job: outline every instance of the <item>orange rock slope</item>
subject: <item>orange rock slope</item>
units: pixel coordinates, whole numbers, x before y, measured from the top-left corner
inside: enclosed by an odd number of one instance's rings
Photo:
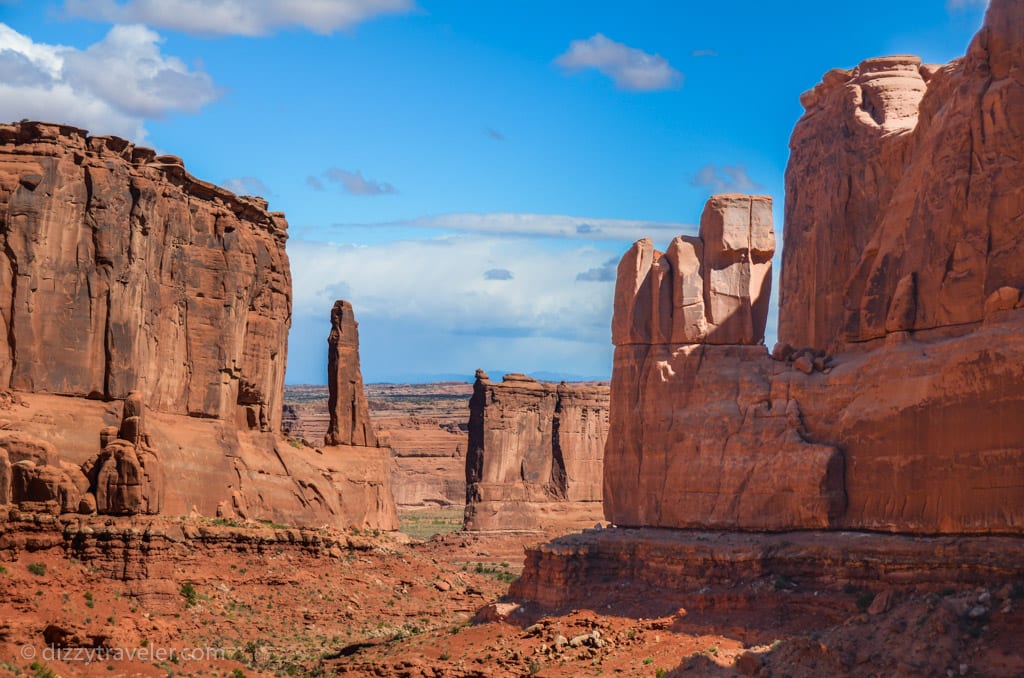
[[[386,456],[365,448],[295,449],[278,436],[292,299],[284,217],[258,198],[241,197],[187,174],[179,158],[163,156],[115,137],[91,137],[77,128],[35,122],[0,126],[0,391],[13,391],[0,408],[0,424],[6,431],[0,443],[0,516],[13,511],[191,514],[234,516],[301,525],[395,527]]]
[[[611,426],[605,459],[605,512],[611,522],[627,526],[714,527],[754,530],[837,528],[919,533],[1024,534],[1024,279],[1024,129],[1019,125],[1024,98],[1024,3],[995,0],[966,57],[941,68],[921,66],[913,56],[866,60],[852,71],[833,71],[802,100],[808,111],[794,129],[787,179],[786,223],[781,281],[780,341],[771,359],[761,344],[769,274],[763,267],[771,237],[751,207],[764,199],[714,196],[705,211],[699,239],[677,238],[663,256],[642,240],[623,258],[618,275],[613,336],[616,346],[611,398]]]

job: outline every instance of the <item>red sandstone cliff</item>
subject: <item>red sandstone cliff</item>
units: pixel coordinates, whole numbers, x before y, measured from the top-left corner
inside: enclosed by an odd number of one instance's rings
[[[123,397],[138,389],[150,406],[161,412],[224,419],[238,418],[249,428],[272,431],[279,427],[291,299],[290,272],[284,247],[287,225],[281,213],[268,213],[262,199],[241,197],[187,174],[179,157],[161,156],[116,137],[92,137],[73,127],[28,122],[0,127],[0,300],[0,388],[108,399]]]
[[[707,287],[720,237],[708,238],[704,219],[699,242],[683,238],[686,256],[654,253],[648,240],[637,243],[620,264],[613,329],[616,351],[612,382],[611,425],[605,457],[605,511],[610,522],[633,526],[771,529],[845,528],[920,533],[1024,533],[1024,263],[1024,127],[1024,3],[993,0],[984,25],[965,57],[941,68],[922,67],[915,57],[872,58],[851,71],[833,71],[802,100],[808,110],[794,131],[788,170],[779,345],[772,361],[758,344],[764,316],[753,316],[754,333],[704,331],[715,321],[708,294],[724,293],[739,319],[734,327],[748,328],[743,266],[754,272],[753,221],[746,236],[739,217],[737,241],[749,240],[752,253],[723,293]]]
[[[542,529],[591,526],[601,518],[602,459],[608,427],[608,392],[606,386],[542,383],[523,375],[507,374],[501,383],[491,382],[484,371],[478,370],[470,405],[469,450],[466,460],[466,499],[465,528],[475,530],[512,529]]]
[[[827,527],[843,507],[842,455],[832,447],[805,442],[798,403],[782,394],[773,394],[770,379],[773,367],[763,346],[774,246],[770,199],[760,196],[713,196],[704,208],[699,237],[675,238],[665,254],[653,250],[649,239],[637,242],[619,265],[612,335],[616,345],[611,388],[610,427],[605,454],[604,497],[606,518],[617,525],[635,526],[782,529],[788,526]]]
[[[1024,268],[1019,261],[1024,242],[1024,131],[1020,124],[1024,90],[1019,71],[1024,63],[1024,5],[1010,0],[992,3],[983,27],[973,41],[966,56],[942,67],[921,65],[917,57],[889,57],[867,60],[851,71],[833,70],[801,100],[807,110],[793,132],[787,178],[786,229],[781,292],[780,341],[834,351],[847,345],[882,337],[888,333],[978,323],[984,318],[986,302],[994,299],[1001,287],[1024,288]]]
[[[92,137],[73,127],[32,122],[0,126],[0,381],[0,390],[16,394],[0,411],[0,427],[7,430],[0,445],[0,518],[12,511],[197,514],[233,516],[292,524],[396,528],[386,460],[376,449],[316,451],[291,447],[279,435],[291,297],[285,219],[258,198],[241,197],[187,174],[180,159],[161,155],[114,137]]]

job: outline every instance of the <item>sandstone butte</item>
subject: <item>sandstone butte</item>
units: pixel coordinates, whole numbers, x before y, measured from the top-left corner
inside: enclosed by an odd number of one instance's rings
[[[535,530],[554,531],[592,526],[602,518],[602,461],[608,429],[608,386],[597,384],[542,383],[522,374],[506,374],[500,383],[492,382],[484,370],[477,370],[470,407],[468,452],[466,458],[466,491],[465,528],[469,530]]]
[[[612,329],[615,352],[604,482],[605,517],[619,526],[756,530],[841,529],[923,534],[1024,534],[1024,249],[1024,2],[992,1],[984,25],[964,57],[939,68],[907,55],[870,59],[851,70],[834,70],[801,99],[806,111],[794,129],[787,172],[779,340],[772,357],[763,346],[773,244],[769,199],[758,196],[713,196],[705,207],[698,238],[676,237],[663,255],[646,240],[636,243],[619,264]]]
[[[26,122],[0,126],[0,389],[7,393],[0,416],[0,517],[18,511],[225,516],[313,526],[397,528],[385,454],[355,436],[318,451],[288,445],[279,434],[288,331],[291,319],[291,280],[285,247],[287,223],[260,198],[242,197],[189,175],[178,157],[161,156],[116,137],[90,136],[83,130],[63,125]],[[354,373],[347,344],[337,369],[343,382]],[[369,426],[363,410],[348,425]]]

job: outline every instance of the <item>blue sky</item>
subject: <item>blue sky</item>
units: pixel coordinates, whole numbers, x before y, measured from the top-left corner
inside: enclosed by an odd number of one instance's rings
[[[80,125],[97,134],[115,133],[182,157],[192,174],[244,193],[261,195],[289,218],[294,297],[288,383],[323,383],[330,308],[335,298],[351,299],[361,326],[363,372],[367,381],[413,381],[460,375],[468,380],[476,369],[607,378],[611,366],[610,323],[614,262],[638,238],[651,236],[662,249],[676,233],[693,233],[704,201],[714,191],[735,190],[771,194],[776,200],[776,231],[780,234],[788,137],[801,112],[799,97],[833,67],[849,68],[872,56],[912,52],[929,62],[946,62],[962,54],[982,19],[985,4],[976,0],[841,3],[796,1],[786,3],[564,0],[0,0],[0,121],[39,118]]]

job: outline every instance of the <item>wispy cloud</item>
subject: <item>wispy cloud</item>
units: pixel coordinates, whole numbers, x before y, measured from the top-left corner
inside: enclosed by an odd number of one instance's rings
[[[485,128],[483,131],[484,134],[491,139],[497,141],[504,141],[505,137],[502,133],[492,128]]]
[[[67,14],[89,19],[119,23],[138,23],[192,34],[262,36],[284,29],[296,27],[321,34],[329,34],[349,28],[380,15],[407,13],[416,8],[413,0],[246,0],[242,2],[238,0],[65,0],[64,7]]]
[[[666,59],[656,54],[651,54],[608,38],[600,32],[587,39],[573,41],[565,53],[556,58],[555,63],[571,73],[586,69],[594,69],[611,78],[619,89],[634,91],[651,91],[675,88],[682,84],[683,75],[673,68]]]
[[[719,56],[718,52],[714,50],[708,49],[696,49],[691,52],[692,57],[715,57]]]
[[[223,187],[239,195],[261,196],[265,197],[271,194],[269,187],[262,181],[255,177],[247,176],[227,179],[221,183]]]
[[[633,241],[640,238],[649,237],[667,241],[679,234],[695,234],[697,226],[678,222],[668,222],[580,217],[565,215],[518,213],[453,213],[438,215],[426,216],[404,221],[369,224],[334,224],[335,228],[379,227],[384,226],[450,230],[465,233],[477,233],[501,236],[531,236],[592,241]]]
[[[190,69],[178,58],[160,52],[161,36],[144,26],[114,26],[102,40],[83,50],[65,46],[39,43],[0,22],[0,120],[14,120],[25,118],[57,121],[84,127],[96,134],[115,134],[139,141],[145,141],[144,120],[160,118],[171,112],[194,112],[218,98],[220,93],[207,73]]]
[[[690,185],[711,190],[716,193],[731,192],[749,192],[763,189],[763,185],[757,183],[751,179],[742,165],[724,165],[719,168],[712,162],[700,168],[690,181]]]
[[[452,330],[472,324],[527,328],[537,335],[562,336],[573,333],[606,340],[611,306],[611,295],[595,292],[591,287],[573,285],[577,272],[606,264],[611,250],[583,243],[567,248],[540,247],[530,239],[510,239],[484,234],[461,234],[442,237],[413,238],[370,245],[358,245],[291,239],[288,244],[294,283],[295,313],[325,314],[338,293],[344,291],[358,308],[360,322],[366,314],[378,317],[406,318],[415,323]],[[488,285],[488,272],[503,271],[511,273],[501,262],[516,261],[514,276],[505,279],[508,284]]]
[[[389,183],[364,178],[360,170],[352,171],[345,170],[335,167],[331,167],[323,173],[328,180],[338,184],[347,193],[359,196],[369,196],[393,194],[398,194],[397,189]]]
[[[514,279],[513,273],[510,270],[502,268],[493,268],[484,272],[483,276],[485,280],[505,281]]]
[[[307,185],[314,190],[319,191],[323,191],[325,187],[320,179],[314,176],[308,175],[305,180]]]

